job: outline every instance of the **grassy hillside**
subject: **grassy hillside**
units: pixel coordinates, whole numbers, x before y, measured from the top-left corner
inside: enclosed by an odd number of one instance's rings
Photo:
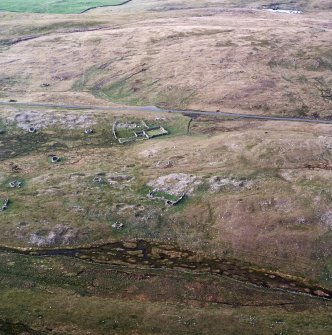
[[[14,0],[16,1],[8,0],[2,0],[0,4],[0,11],[24,12],[37,13],[47,13],[68,14],[79,13],[91,7],[106,6],[111,6],[120,4],[126,1],[124,0],[92,0],[88,1],[72,0],[58,1],[60,0]]]
[[[187,249],[210,254],[231,256],[310,278],[331,287],[330,239],[331,214],[329,210],[332,197],[330,176],[331,158],[329,125],[314,126],[282,124],[283,134],[280,139],[280,124],[198,119],[190,122],[190,132],[187,133],[189,118],[170,115],[140,114],[140,118],[134,113],[111,115],[94,112],[75,112],[47,110],[30,111],[23,108],[5,112],[0,140],[3,145],[0,158],[0,199],[10,198],[9,209],[1,213],[0,244],[21,246],[30,245],[46,246],[75,245],[119,239],[150,238],[165,241],[172,241]],[[150,125],[161,125],[171,133],[164,137],[123,145],[118,144],[112,133],[112,123],[117,119],[139,123],[142,118]],[[162,199],[150,199],[148,193],[156,187],[160,196],[173,200],[188,191],[188,198],[177,206],[167,207]],[[49,154],[57,154],[62,159],[57,165],[50,162]],[[10,188],[9,183],[12,179],[22,182],[22,188]],[[39,129],[36,134],[25,131],[30,123]],[[93,127],[95,131],[91,136],[84,134],[84,127]],[[120,231],[111,227],[116,221],[124,225]],[[17,165],[20,170],[13,172],[11,163]],[[93,181],[96,176],[101,176],[101,183]]]
[[[188,112],[179,114],[127,107],[122,105],[156,105],[167,108],[197,109],[321,119],[331,119],[332,56],[330,42],[332,37],[330,1],[279,1],[279,9],[303,9],[303,15],[266,11],[273,1],[227,0],[133,0],[124,6],[99,8],[83,14],[60,15],[64,13],[78,13],[87,6],[119,2],[111,1],[0,1],[0,6],[29,13],[0,12],[0,237],[0,335],[169,335],[233,335],[326,335],[332,333],[331,313],[332,281],[332,124],[263,120],[201,115]],[[161,126],[168,131],[167,135],[149,139],[142,137],[148,126]],[[114,108],[78,109],[54,105],[108,105]],[[133,141],[121,145],[113,133],[122,138],[133,137]],[[25,102],[44,103],[38,107]]]
[[[78,259],[60,255],[44,258],[32,253],[28,256],[0,249],[0,331],[6,335],[29,334],[143,334],[220,334],[220,328],[226,334],[330,334],[331,302],[287,292],[288,283],[283,283],[283,291],[258,282],[256,286],[224,271],[222,275],[211,274],[201,257],[223,258],[227,265],[241,258],[240,276],[250,261],[252,272],[260,267],[264,277],[273,278],[281,272],[289,274],[286,278],[302,276],[307,284],[331,288],[331,153],[332,139],[329,125],[313,125],[198,118],[189,123],[190,118],[168,114],[121,112],[76,111],[2,107],[0,127],[0,199],[10,198],[8,209],[0,213],[0,245],[34,248],[66,248],[81,245],[93,247]],[[162,249],[174,243],[187,250],[196,252],[202,269],[181,268],[177,266],[157,268],[134,261],[138,251],[132,251],[126,263],[111,259],[122,249],[93,248],[95,244],[124,240],[129,248],[136,239],[152,240],[161,246],[159,252],[164,261]],[[169,136],[123,145],[118,144],[111,133],[114,120],[136,123],[143,119],[149,124],[160,124],[169,131]],[[177,206],[168,207],[162,199],[152,199],[147,195],[155,186],[160,189],[158,195],[173,197],[175,192],[189,191],[187,198]],[[11,188],[9,184],[13,179],[22,182],[21,188]],[[57,154],[62,160],[55,164],[50,162],[50,154]],[[36,133],[26,132],[29,124],[39,129]],[[179,253],[168,248],[166,253],[176,258]],[[93,134],[84,134],[86,128],[94,129]],[[121,228],[114,228],[114,223],[122,223]]]
[[[0,45],[1,56],[7,67],[0,68],[0,99],[57,101],[103,103],[114,102],[135,105],[155,105],[167,108],[189,108],[207,110],[221,110],[257,114],[295,116],[317,118],[331,118],[332,56],[330,50],[331,31],[327,12],[318,16],[314,14],[293,14],[273,13],[262,10],[212,8],[189,10],[172,10],[161,9],[153,11],[134,10],[131,3],[131,11],[122,10],[111,12],[111,25],[107,15],[85,16],[76,16],[71,25],[67,20],[53,17],[35,17],[31,27],[31,20],[22,20],[19,25],[12,26],[11,16],[6,15],[0,23],[4,32]],[[49,83],[48,87],[41,87],[41,83]]]
[[[258,288],[222,277],[188,273],[176,270],[152,269],[146,271],[92,263],[69,258],[52,258],[28,257],[0,252],[0,334],[9,335],[90,335],[138,335],[172,335],[176,334],[195,335],[245,334],[250,335],[284,334],[329,335],[332,330],[330,319],[332,305],[327,301],[322,301],[305,296],[288,294],[284,292]]]

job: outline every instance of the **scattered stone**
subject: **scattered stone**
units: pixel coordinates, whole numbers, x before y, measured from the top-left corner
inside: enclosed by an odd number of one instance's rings
[[[158,155],[158,154],[161,149],[161,147],[157,146],[153,146],[155,147],[144,150],[139,153],[139,156],[143,158],[151,158]]]
[[[102,177],[98,176],[97,176],[93,178],[93,181],[97,183],[103,183],[104,181]]]
[[[77,180],[83,177],[85,177],[85,174],[83,173],[76,172],[78,173],[73,173],[69,175],[69,179],[72,179]]]
[[[82,206],[78,205],[73,205],[72,208],[73,211],[78,213],[79,212],[84,212],[84,208]]]
[[[268,8],[270,9],[266,9],[269,11],[279,13],[294,14],[302,14],[303,12],[304,11],[296,10],[288,10],[276,8]]]
[[[259,204],[263,209],[267,207],[271,207],[273,205],[274,201],[273,199],[271,200],[264,200],[260,202],[259,203]]]
[[[184,192],[177,200],[173,201],[171,200],[167,200],[165,201],[165,205],[170,206],[175,206],[177,205],[185,199],[186,195]]]
[[[28,132],[31,133],[36,133],[37,131],[38,130],[34,127],[32,126],[28,128]]]
[[[332,208],[328,210],[321,216],[320,220],[323,225],[331,229],[332,227]]]
[[[17,164],[11,163],[10,162],[11,170],[13,173],[18,173],[22,170]]]
[[[112,181],[128,181],[132,179],[133,179],[133,177],[128,175],[122,174],[112,174],[108,176],[108,179]]]
[[[19,181],[16,180],[9,182],[9,186],[12,188],[20,188],[22,185],[23,184]]]
[[[315,290],[313,293],[318,296],[320,297],[329,298],[330,296],[331,295],[321,290]]]
[[[174,200],[167,199],[167,194],[163,195],[164,192],[160,192],[160,190],[156,189],[154,189],[148,193],[147,197],[151,199],[163,200],[164,201],[166,206],[174,206],[178,204],[184,200],[186,196],[186,195],[184,192],[178,199]]]
[[[243,180],[238,180],[234,178],[226,178],[219,176],[212,176],[209,181],[210,187],[210,191],[215,192],[217,192],[225,188],[230,188],[238,190],[245,188],[250,189],[252,183],[251,181]]]
[[[128,129],[132,130],[137,128],[138,127],[136,123],[120,123],[120,122],[116,124],[116,128],[121,129]]]
[[[111,186],[117,189],[124,189],[130,186],[130,184],[134,178],[134,177],[125,174],[121,174],[115,173],[117,174],[108,174],[106,177],[109,184]]]
[[[83,114],[74,111],[59,113],[55,111],[50,112],[48,111],[33,111],[23,110],[16,113],[10,114],[6,119],[11,122],[16,124],[16,126],[26,131],[28,131],[31,126],[37,129],[37,130],[47,128],[56,125],[60,125],[67,129],[74,129],[81,128],[83,129],[92,127],[96,122],[94,113],[90,112],[87,112]]]
[[[167,160],[168,161],[158,161],[156,165],[156,167],[161,168],[169,168],[173,166],[173,163],[171,161]]]
[[[201,179],[196,176],[183,173],[174,173],[165,175],[158,178],[149,182],[147,185],[154,188],[158,190],[172,195],[181,196],[185,193],[185,194],[189,194],[193,192],[198,185],[202,183]]]
[[[41,229],[29,235],[28,241],[31,244],[39,246],[43,246],[59,244],[63,245],[73,243],[75,240],[77,233],[74,229],[66,225],[58,224],[52,229]]]
[[[145,207],[142,205],[138,204],[134,205],[130,205],[125,203],[117,203],[112,205],[113,210],[117,212],[118,213],[122,213],[127,212],[135,215],[135,216],[139,215],[138,216],[145,210]]]
[[[308,223],[305,217],[298,217],[296,220],[297,223],[301,225],[307,224]]]
[[[56,163],[60,162],[61,159],[59,159],[61,158],[55,155],[51,155],[49,156],[52,163]]]
[[[124,224],[122,223],[116,222],[112,224],[111,227],[115,229],[119,229],[124,228]]]
[[[291,213],[294,209],[296,206],[294,202],[292,200],[288,199],[274,199],[273,204],[276,209],[284,213]],[[297,221],[298,223],[302,224],[306,223],[305,220],[306,222],[305,218],[298,218]]]
[[[4,198],[3,203],[1,207],[1,211],[4,211],[8,209],[9,201],[8,197],[7,199],[5,199]]]

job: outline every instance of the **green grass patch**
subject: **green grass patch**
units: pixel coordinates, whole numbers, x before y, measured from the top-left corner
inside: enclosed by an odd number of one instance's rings
[[[331,201],[332,201],[332,191],[329,185],[323,185],[322,182],[311,180],[302,179],[299,183],[300,185],[301,186],[308,190],[317,194],[324,197],[326,200]]]
[[[114,138],[111,129],[112,120],[111,120],[92,126],[95,131],[92,135],[86,135],[84,132],[84,128],[72,129],[65,129],[58,125],[44,129],[40,129],[35,133],[30,133],[25,130],[19,128],[12,124],[4,124],[0,119],[0,140],[4,145],[2,150],[0,153],[0,161],[3,160],[21,156],[26,156],[34,152],[39,152],[44,151],[46,156],[50,153],[55,153],[56,151],[89,146],[96,147],[107,147],[118,143]]]
[[[102,73],[103,69],[101,66],[92,66],[86,71],[84,73],[81,78],[74,83],[72,88],[76,91],[80,91],[88,89],[91,89],[88,84],[89,82],[93,77],[98,75]]]
[[[163,191],[157,191],[154,193],[155,197],[158,197],[163,198],[167,200],[176,201],[179,197],[168,193]]]
[[[165,134],[164,132],[165,131],[160,128],[158,128],[156,129],[147,130],[146,132],[149,137],[153,137]]]
[[[145,105],[146,101],[142,100],[136,93],[130,82],[128,82],[125,80],[119,80],[109,85],[105,86],[100,89],[95,87],[92,92],[97,96],[102,98],[106,98],[111,101],[115,102],[128,104],[133,105]]]
[[[43,13],[64,14],[71,14],[80,13],[85,10],[91,7],[106,6],[112,6],[119,5],[127,1],[124,0],[97,0],[93,1],[69,0],[14,0],[16,1],[8,0],[2,0],[0,4],[0,11],[23,12]]]
[[[0,135],[2,135],[6,133],[6,124],[2,121],[4,120],[0,119]]]
[[[161,125],[168,131],[168,135],[175,136],[183,135],[187,134],[187,130],[189,118],[186,117],[181,115],[182,116],[178,116],[175,118],[171,118],[173,119],[169,121],[164,123],[161,122]],[[163,138],[161,137],[157,139],[160,140]]]
[[[121,130],[121,128],[116,130],[117,136],[119,138],[127,138],[135,136],[135,133],[133,129],[128,129],[122,128]]]

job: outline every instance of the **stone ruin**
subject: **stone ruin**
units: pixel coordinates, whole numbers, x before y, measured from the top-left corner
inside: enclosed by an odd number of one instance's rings
[[[31,133],[36,133],[37,131],[38,130],[34,127],[32,126],[28,128],[28,132]]]
[[[61,161],[61,158],[55,155],[49,155],[50,161],[53,163],[57,163]]]
[[[48,228],[40,229],[32,233],[22,231],[22,238],[28,239],[28,243],[33,245],[40,246],[64,245],[67,245],[75,242],[78,233],[77,229],[75,229],[67,225],[62,224],[58,224],[52,228]]]
[[[183,173],[170,173],[172,174],[163,175],[153,180],[149,181],[147,185],[154,189],[176,196],[182,196],[182,194],[190,194],[194,192],[195,188],[202,183],[202,179],[194,175]]]
[[[12,180],[14,181],[9,182],[9,187],[14,188],[21,188],[22,184],[23,183],[17,180]]]
[[[185,199],[187,195],[184,193],[175,200],[172,200],[168,199],[164,196],[158,195],[158,192],[161,192],[157,189],[155,189],[151,191],[147,194],[148,198],[156,200],[161,200],[165,202],[165,205],[170,206],[175,206],[177,205]]]
[[[296,14],[302,14],[303,12],[304,11],[296,10],[292,10],[280,9],[277,7],[273,8],[266,9],[269,11],[279,13]]]
[[[104,183],[104,181],[102,177],[100,176],[95,176],[93,179],[93,181],[96,183],[100,183],[98,184]]]
[[[209,186],[210,186],[209,190],[212,192],[218,192],[224,189],[235,189],[233,190],[249,189],[253,186],[253,182],[249,180],[243,179],[237,179],[233,177],[213,176],[209,179]]]
[[[121,144],[132,142],[138,140],[149,139],[160,136],[167,135],[168,131],[164,127],[160,126],[148,126],[143,119],[140,123],[135,123],[114,121],[112,128],[113,135],[118,141]],[[121,129],[124,129],[130,132],[132,136],[121,137]]]
[[[189,194],[193,193],[197,186],[201,185],[201,178],[197,177],[197,176],[184,173],[172,173],[170,174],[161,176],[154,180],[152,180],[146,184],[154,189],[147,194],[148,198],[153,199],[158,199],[164,201],[166,206],[173,206],[177,205],[183,201]]]
[[[111,227],[115,229],[119,229],[124,228],[124,224],[122,223],[116,222],[112,224]]]

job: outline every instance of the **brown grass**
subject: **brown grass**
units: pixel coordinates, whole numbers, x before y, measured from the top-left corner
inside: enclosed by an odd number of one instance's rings
[[[331,80],[331,56],[328,51],[331,34],[329,23],[329,13],[293,15],[269,13],[264,11],[214,9],[144,12],[144,6],[130,10],[117,9],[111,13],[112,24],[109,30],[102,30],[72,33],[67,20],[63,22],[59,16],[21,16],[19,28],[15,28],[12,36],[27,36],[32,28],[37,38],[6,47],[1,54],[3,70],[2,98],[15,98],[19,100],[40,101],[102,103],[106,100],[122,103],[156,105],[166,107],[237,111],[262,114],[305,116],[318,115],[322,117],[331,116],[329,100],[321,96],[321,90],[329,88]],[[109,26],[107,14],[91,15],[84,15],[85,27]],[[10,29],[16,15],[3,15],[2,26],[5,30]],[[72,26],[81,27],[84,21],[81,16],[73,16]],[[139,19],[134,15],[134,9],[144,13]],[[47,89],[39,87],[44,82],[52,84]],[[38,30],[40,26],[42,36],[38,37]],[[62,21],[65,28],[60,29]],[[11,39],[8,33],[6,41]]]
[[[171,134],[163,138],[121,146],[111,137],[111,122],[121,116],[94,112],[96,134],[90,145],[84,144],[83,128],[74,129],[48,128],[38,131],[48,138],[32,150],[28,156],[25,152],[1,162],[1,181],[4,187],[0,194],[14,200],[8,212],[2,213],[3,230],[1,243],[24,245],[31,240],[31,234],[38,232],[44,235],[53,230],[60,224],[70,227],[74,237],[70,242],[76,244],[120,238],[153,238],[176,241],[185,248],[203,252],[235,256],[254,263],[263,264],[288,272],[307,276],[328,284],[328,238],[329,224],[322,219],[329,209],[331,201],[331,171],[322,167],[321,162],[331,166],[329,125],[311,125],[264,122],[223,121],[219,123],[199,119],[192,122],[190,135],[186,135],[187,118],[167,115],[161,123]],[[148,200],[146,186],[149,181],[171,173],[183,173],[192,174],[202,178],[203,183],[182,205],[166,211],[162,202]],[[253,184],[249,189],[226,188],[216,193],[209,192],[208,180],[212,175],[249,181]],[[100,186],[93,183],[93,177],[100,171],[108,175],[121,174],[133,177],[132,181]],[[18,177],[27,182],[21,190],[9,190],[7,184],[9,180]],[[119,234],[111,228],[111,223],[116,221],[124,222],[127,228]],[[49,153],[55,153],[62,158],[62,163],[53,166],[47,159]],[[17,176],[13,175],[8,164],[12,161],[23,169]],[[144,119],[151,125],[161,114],[144,114]],[[124,119],[137,118],[136,113],[127,113]],[[14,130],[20,139],[25,132]],[[40,110],[41,120],[47,111]],[[28,222],[23,228],[19,228],[21,222]],[[56,243],[69,243],[60,238]],[[215,131],[218,124],[223,127]],[[12,151],[17,149],[13,143]]]
[[[206,256],[233,257],[270,269],[304,277],[331,289],[332,161],[331,125],[218,119],[201,117],[193,119],[187,132],[189,118],[172,114],[57,110],[44,108],[18,108],[1,106],[0,133],[0,199],[10,198],[8,211],[0,212],[0,245],[35,246],[38,240],[43,246],[87,245],[115,240],[150,239],[172,243]],[[86,104],[128,104],[280,115],[331,117],[331,101],[321,95],[331,87],[331,14],[329,1],[296,1],[297,7],[306,11],[303,15],[276,14],[258,10],[266,1],[163,1],[133,1],[124,7],[97,9],[86,14],[68,16],[0,13],[0,100]],[[220,334],[221,327],[225,334],[249,334],[290,333],[330,334],[330,306],[325,302],[269,289],[256,288],[222,277],[188,274],[165,270],[119,269],[64,257],[42,258],[0,253],[0,334],[3,320],[23,322],[35,329],[60,334],[169,334]],[[150,181],[172,173],[196,175],[202,182],[181,204],[167,208],[163,201],[148,199]],[[161,125],[170,132],[167,136],[120,146],[112,136],[112,123],[119,119]],[[209,179],[216,176],[234,182],[213,193],[210,188]],[[19,127],[35,122],[41,127],[36,134],[30,134]],[[8,183],[15,178],[23,182],[22,189],[9,188]],[[52,165],[48,158],[50,154],[60,155],[61,163]],[[98,184],[92,179],[100,172],[105,183]],[[114,222],[124,223],[124,229],[111,228]],[[94,134],[85,136],[84,128],[94,128]],[[125,176],[123,181],[115,181],[118,175]],[[13,173],[13,163],[21,169]],[[242,180],[248,187],[237,187]]]

